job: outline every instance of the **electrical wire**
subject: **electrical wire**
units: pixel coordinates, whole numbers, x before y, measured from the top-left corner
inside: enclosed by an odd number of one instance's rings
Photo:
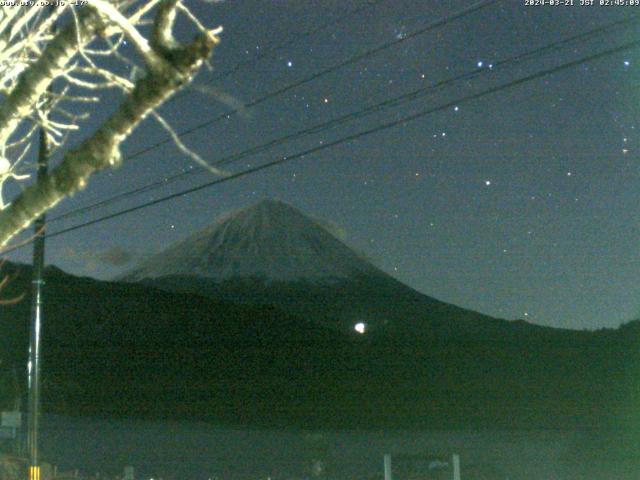
[[[294,82],[272,91],[238,108],[232,109],[194,127],[189,128],[177,134],[182,137],[223,120],[242,111],[254,107],[280,95],[316,80],[341,69],[346,66],[354,64],[364,59],[377,54],[394,46],[426,33],[485,8],[503,0],[483,0],[453,14],[430,23],[424,27],[392,41],[387,42],[371,49],[351,57],[339,63]],[[161,146],[171,142],[172,138],[168,137],[163,140],[141,149],[125,157],[126,161],[143,155]]]
[[[362,109],[298,131],[225,157],[212,164],[217,166],[225,165],[265,151],[274,147],[305,136],[319,133],[335,126],[364,117],[388,108],[394,107],[425,96],[462,80],[469,80],[478,76],[493,71],[486,68],[477,68],[470,71],[383,101]],[[616,21],[553,43],[493,63],[495,69],[511,66],[572,44],[578,41],[587,41],[592,37],[608,32],[621,26],[626,26],[639,22],[640,14],[627,19]],[[205,169],[179,173],[134,189],[120,193],[98,202],[71,210],[50,219],[49,224],[103,207],[126,198],[160,188],[191,175],[205,173]]]
[[[131,207],[54,232],[45,235],[46,238],[52,238],[115,218],[184,196],[233,180],[240,178],[280,165],[299,159],[304,157],[378,132],[383,131],[446,109],[478,99],[549,75],[615,54],[635,48],[640,47],[640,41],[634,41],[569,62],[564,63],[491,88],[450,101],[442,105],[423,110],[403,117],[324,144],[250,168],[226,177],[218,179]],[[9,253],[31,243],[29,240],[17,246],[4,249],[2,253]]]

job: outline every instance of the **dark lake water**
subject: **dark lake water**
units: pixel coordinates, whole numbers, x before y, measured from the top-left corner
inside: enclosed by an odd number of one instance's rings
[[[111,475],[120,474],[125,465],[135,466],[136,478],[191,479],[277,479],[312,478],[313,467],[324,471],[322,478],[347,478],[351,479],[382,478],[384,453],[390,453],[399,461],[418,463],[422,460],[402,460],[397,455],[421,455],[423,460],[427,458],[447,458],[454,453],[460,454],[462,478],[482,478],[535,480],[593,478],[638,479],[640,461],[614,447],[618,434],[593,431],[395,431],[333,431],[313,432],[294,430],[259,430],[224,428],[202,423],[114,421],[84,418],[44,417],[43,421],[42,446],[44,460],[56,464],[63,470],[78,468],[87,473],[100,472]],[[626,437],[620,444],[628,442]]]

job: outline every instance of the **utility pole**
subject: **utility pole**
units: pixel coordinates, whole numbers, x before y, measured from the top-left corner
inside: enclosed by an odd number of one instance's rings
[[[32,278],[31,324],[28,371],[28,396],[27,443],[29,459],[29,469],[28,480],[40,480],[39,445],[40,396],[41,372],[41,350],[43,294],[42,290],[44,283],[43,275],[45,251],[45,238],[44,233],[46,217],[43,213],[34,223],[34,240]],[[37,180],[41,180],[48,170],[49,144],[48,135],[45,129],[41,127],[39,134],[39,148],[38,157]]]
[[[29,461],[28,480],[40,480],[39,437],[40,411],[41,401],[40,395],[41,379],[41,345],[42,329],[43,291],[44,281],[43,276],[45,253],[45,234],[46,216],[44,212],[34,223],[34,240],[32,274],[31,321],[28,368],[28,401],[27,424],[27,445]],[[39,133],[39,145],[37,165],[37,182],[41,182],[48,171],[48,161],[50,153],[50,143],[45,126],[40,126]],[[44,120],[49,116],[47,101],[44,105]],[[51,33],[56,32],[55,22],[51,27]],[[52,12],[56,8],[52,3],[48,13]]]

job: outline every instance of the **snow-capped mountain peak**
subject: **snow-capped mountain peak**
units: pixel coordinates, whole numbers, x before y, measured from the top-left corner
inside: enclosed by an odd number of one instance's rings
[[[220,281],[236,278],[261,278],[268,282],[303,280],[317,282],[329,282],[352,277],[356,275],[381,272],[363,259],[319,224],[288,204],[274,200],[264,200],[256,204],[222,217],[212,225],[157,254],[123,277],[126,281],[134,281],[179,275],[197,276]]]

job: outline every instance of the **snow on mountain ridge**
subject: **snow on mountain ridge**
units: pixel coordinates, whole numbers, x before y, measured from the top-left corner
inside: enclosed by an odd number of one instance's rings
[[[137,281],[175,275],[188,275],[204,277],[218,281],[246,277],[258,277],[270,281],[334,281],[362,274],[381,273],[377,268],[364,260],[319,224],[288,204],[273,200],[265,200],[259,203],[224,216],[212,225],[157,254],[123,277],[126,281]]]

